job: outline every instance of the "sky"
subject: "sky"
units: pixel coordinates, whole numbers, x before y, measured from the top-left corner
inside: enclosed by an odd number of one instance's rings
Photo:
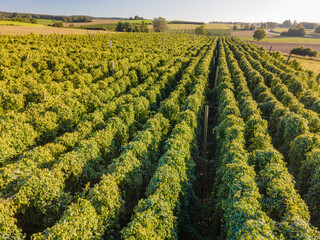
[[[47,14],[58,15],[87,15],[97,17],[128,17],[137,15],[149,19],[160,16],[170,20],[184,20],[208,22],[213,21],[224,21],[233,22],[237,21],[246,22],[261,22],[272,21],[280,23],[287,19],[296,20],[299,22],[303,21],[320,23],[320,0],[306,0],[302,1],[296,0],[242,0],[240,1],[234,0],[139,0],[45,0],[0,0],[0,11]]]

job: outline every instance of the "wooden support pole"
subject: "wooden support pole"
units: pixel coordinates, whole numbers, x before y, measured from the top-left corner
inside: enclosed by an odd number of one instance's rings
[[[217,84],[217,82],[219,71],[219,66],[217,66],[215,80],[215,85],[214,86],[218,85]]]
[[[114,75],[114,62],[112,62],[112,75]]]
[[[203,153],[202,153],[204,160],[206,157],[207,149],[207,145],[208,129],[208,122],[209,110],[209,106],[207,105],[205,105],[204,120],[204,134],[203,149]]]
[[[162,51],[164,51],[165,45],[165,38],[163,38],[163,42]]]
[[[110,40],[110,48],[112,48],[112,40]]]
[[[43,95],[43,99],[46,100],[46,92],[44,90]]]
[[[272,48],[272,47],[271,45],[269,52],[270,55]]]
[[[316,82],[319,83],[320,78],[320,74],[319,74],[316,79]]]
[[[30,57],[28,53],[27,55],[27,59],[28,61]]]
[[[290,54],[286,62],[286,64],[288,64],[291,57],[291,54]]]

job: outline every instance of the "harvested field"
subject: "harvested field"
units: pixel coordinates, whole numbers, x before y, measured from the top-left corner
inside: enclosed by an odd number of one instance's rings
[[[107,33],[106,31],[88,30],[81,29],[65,28],[45,27],[36,27],[16,26],[0,26],[0,30],[1,34],[16,35],[24,35],[32,33],[37,34],[52,34],[56,33],[61,34],[87,34],[88,32],[93,33],[99,33],[97,32],[103,33]]]
[[[250,30],[240,30],[238,31],[231,31],[231,36],[245,38],[252,38],[252,37],[254,33],[254,31]],[[274,36],[273,34],[267,33],[266,37],[268,37],[266,38]]]
[[[320,52],[320,44],[316,44],[300,43],[288,43],[270,42],[261,42],[260,45],[266,49],[269,50],[272,45],[272,51],[279,51],[283,53],[290,53],[290,52],[293,48],[300,47],[302,46],[306,48],[309,47],[315,50]],[[253,42],[257,44],[259,43],[255,42]]]
[[[70,23],[72,22],[63,23],[64,26],[67,27],[71,25],[72,23],[73,25],[74,26],[84,26],[91,25],[102,24],[106,24],[115,23],[120,21],[122,20],[108,19],[93,19],[92,22],[86,22]]]
[[[167,24],[168,29],[171,30],[180,30],[191,29],[191,30],[196,28],[202,25],[194,24]],[[233,25],[229,24],[218,24],[208,23],[204,25],[207,30],[215,29],[230,30]],[[148,25],[149,29],[152,29],[152,25]],[[252,36],[251,34],[250,36]],[[239,28],[239,25],[238,26]]]

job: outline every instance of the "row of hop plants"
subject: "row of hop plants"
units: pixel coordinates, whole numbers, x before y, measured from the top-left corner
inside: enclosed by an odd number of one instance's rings
[[[238,49],[235,44],[230,43],[229,45],[238,61],[240,67],[243,71],[247,79],[249,79],[248,84],[254,98],[259,103],[258,107],[262,110],[263,115],[269,117],[269,130],[274,144],[285,157],[289,164],[288,166],[296,181],[296,186],[309,207],[311,216],[311,221],[315,226],[319,226],[319,211],[317,206],[319,197],[319,186],[318,175],[319,168],[317,162],[317,153],[319,146],[317,143],[319,128],[316,120],[318,119],[314,114],[310,114],[316,119],[312,120],[312,118],[306,119],[306,116],[300,112],[294,112],[289,109],[293,106],[286,107],[273,95],[265,83],[266,79],[261,76],[260,72],[253,69],[254,64],[252,59],[246,58],[246,54]],[[289,90],[286,96],[290,96]],[[309,166],[312,162],[312,167]],[[253,64],[250,64],[250,60]]]
[[[102,108],[115,97],[119,96],[146,79],[149,72],[158,67],[165,65],[170,58],[179,56],[190,46],[188,54],[193,55],[196,48],[190,44],[177,46],[174,53],[160,55],[150,51],[145,58],[141,52],[133,54],[128,53],[121,56],[116,51],[110,52],[111,56],[119,58],[114,64],[115,73],[113,75],[109,60],[110,56],[104,55],[93,50],[88,54],[78,54],[71,45],[66,49],[61,50],[61,47],[47,48],[45,44],[54,41],[54,37],[34,36],[30,35],[22,38],[4,36],[0,40],[9,48],[1,49],[4,53],[2,62],[1,81],[3,88],[0,94],[1,106],[0,111],[6,119],[0,123],[0,128],[3,132],[0,137],[2,145],[0,156],[0,165],[3,166],[10,162],[15,161],[18,156],[30,147],[50,142],[65,133],[74,131],[84,118],[98,108]],[[23,49],[30,49],[32,44],[37,41],[33,50],[35,57],[27,61],[19,58],[25,56],[15,46],[16,40],[24,43]],[[74,38],[62,36],[64,40],[78,43],[86,40],[87,36]],[[94,51],[100,56],[95,56],[95,65],[87,64]],[[64,80],[55,78],[56,71],[68,71],[62,74]],[[51,53],[55,55],[61,52],[57,60],[47,59]],[[47,101],[42,100],[44,91],[47,96]],[[116,39],[120,42],[127,43],[122,39]],[[99,44],[107,39],[99,39]],[[137,51],[142,46],[136,46]],[[83,46],[79,51],[85,51]],[[175,39],[172,43],[176,44]]]
[[[195,140],[196,130],[198,126],[198,118],[205,100],[205,94],[208,83],[209,69],[216,40],[207,48],[205,56],[201,59],[194,76],[194,85],[191,92],[186,99],[181,110],[174,119],[176,123],[164,146],[164,153],[160,158],[155,172],[152,177],[146,191],[146,198],[139,201],[134,210],[131,222],[121,231],[123,239],[166,239],[178,237],[177,218],[180,211],[180,197],[184,188],[192,179],[188,178],[188,173],[193,171],[194,163],[191,157],[192,146]]]
[[[249,89],[247,86],[247,82],[233,54],[226,44],[227,59],[235,88],[234,93],[239,104],[239,108],[246,125],[245,136],[246,142],[246,146],[249,152],[250,164],[254,166],[257,176],[257,180],[259,191],[265,193],[260,201],[264,210],[273,221],[274,234],[277,239],[282,239],[316,238],[320,235],[315,228],[310,225],[310,215],[306,204],[295,189],[294,181],[292,175],[290,174],[281,154],[273,147],[271,139],[268,133],[268,125],[267,121],[262,119],[257,103],[253,99]]]
[[[170,119],[179,113],[180,109],[175,109],[175,111],[166,111],[171,106],[167,99],[183,99],[185,92],[179,92],[175,90],[170,95],[161,105],[159,111],[161,112],[150,118],[144,126],[142,132],[135,135],[132,141],[126,145],[118,158],[113,159],[111,164],[107,167],[107,173],[102,177],[101,181],[92,188],[88,189],[88,194],[81,198],[75,203],[70,205],[67,211],[65,211],[62,217],[53,227],[49,228],[41,233],[34,235],[34,239],[61,238],[67,237],[71,234],[75,237],[81,235],[82,239],[91,239],[95,237],[99,238],[103,236],[109,237],[117,237],[120,231],[119,226],[120,219],[129,212],[130,214],[130,209],[125,209],[131,204],[132,199],[139,198],[139,194],[143,189],[143,184],[150,176],[154,171],[159,155],[161,145],[171,127],[169,120],[164,117],[165,115]],[[201,51],[195,61],[191,61],[184,74],[178,84],[177,90],[190,83],[189,75],[193,72],[204,52]],[[93,212],[95,217],[82,219],[82,215]],[[164,78],[160,83],[165,84]],[[175,102],[179,106],[182,102]],[[81,233],[85,228],[85,234]],[[169,85],[174,84],[171,80]]]
[[[28,213],[30,207],[34,207],[34,212],[44,216],[39,222],[45,226],[52,225],[61,215],[65,213],[66,206],[77,199],[76,195],[73,196],[69,193],[81,192],[80,189],[86,182],[91,181],[96,182],[101,176],[101,171],[107,163],[117,155],[122,145],[137,131],[137,127],[150,115],[150,110],[151,106],[158,106],[161,99],[166,98],[166,96],[172,89],[181,75],[181,72],[192,57],[194,52],[188,57],[180,57],[168,62],[174,63],[174,66],[167,65],[163,67],[158,67],[158,73],[154,72],[150,72],[145,82],[130,90],[129,94],[121,95],[116,101],[108,103],[107,107],[111,109],[115,108],[113,112],[107,112],[104,117],[106,118],[104,126],[101,126],[101,130],[95,131],[86,139],[80,141],[75,148],[60,156],[57,161],[53,163],[49,169],[37,169],[36,174],[30,178],[26,176],[21,185],[17,186],[17,192],[12,196],[6,199],[1,202],[1,216],[5,216],[2,232],[10,236],[20,236],[21,230],[15,224],[15,215]],[[204,43],[198,46],[198,55],[202,55],[201,46],[208,43]],[[42,237],[50,237],[49,230]],[[71,186],[66,183],[71,181],[75,183]],[[76,206],[85,206],[86,200],[84,203]],[[60,230],[65,228],[59,228],[59,223],[56,224]],[[35,188],[35,192],[30,190]],[[80,226],[79,231],[83,230]],[[45,195],[41,194],[46,191]],[[92,213],[89,208],[88,212]],[[75,210],[80,208],[75,207]],[[89,224],[88,227],[93,226]]]
[[[291,66],[287,65],[284,59],[274,54],[269,55],[266,51],[262,50],[256,51],[258,50],[251,45],[241,43],[242,47],[252,55],[255,59],[259,60],[264,67],[271,72],[278,75],[287,86],[290,92],[292,92],[306,108],[310,109],[320,114],[320,106],[319,108],[320,100],[319,96],[320,91],[320,87],[316,80],[316,76],[312,72],[304,71],[301,69],[297,69]]]
[[[218,109],[217,116],[217,125],[214,129],[215,140],[217,144],[215,156],[217,160],[215,168],[215,177],[212,197],[213,203],[213,233],[220,239],[276,239],[272,227],[272,221],[263,210],[260,201],[262,199],[256,180],[257,176],[254,167],[249,164],[249,154],[246,148],[245,134],[246,127],[233,92],[234,88],[232,82],[226,59],[224,44],[220,40],[218,59],[219,72],[217,84],[215,88]]]

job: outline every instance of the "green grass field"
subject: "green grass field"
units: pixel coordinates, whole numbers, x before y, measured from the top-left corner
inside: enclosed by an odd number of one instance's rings
[[[147,24],[151,24],[154,22],[151,20],[126,20],[121,22],[137,23],[140,23],[145,22]]]
[[[30,26],[35,27],[44,27],[43,25],[28,23],[19,22],[11,21],[0,21],[0,25],[13,26],[23,26],[32,27]]]
[[[37,23],[40,24],[51,24],[57,22],[62,22],[57,20],[43,19],[36,19]]]
[[[300,56],[292,55],[290,59],[290,61],[295,60],[300,63],[303,69],[307,70],[312,71],[316,74],[320,74],[320,59],[306,57]],[[283,56],[287,57],[290,55],[288,54],[283,54]]]

